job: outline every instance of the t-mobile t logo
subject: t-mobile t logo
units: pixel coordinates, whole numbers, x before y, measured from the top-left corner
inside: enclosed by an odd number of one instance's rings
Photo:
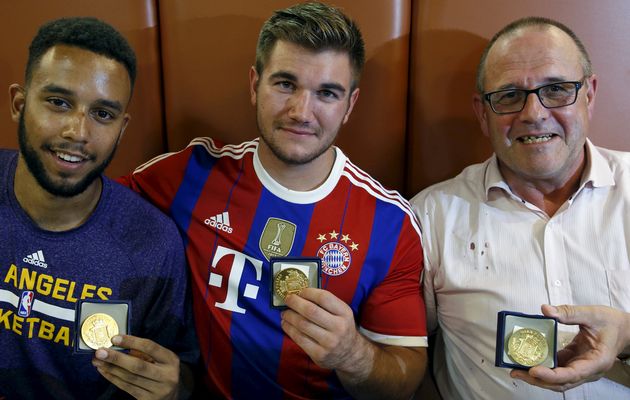
[[[238,306],[238,299],[239,295],[238,290],[245,266],[247,261],[255,268],[256,274],[256,280],[260,281],[262,277],[262,270],[263,262],[239,252],[225,247],[219,246],[212,262],[212,267],[216,268],[219,261],[226,255],[233,255],[234,257],[229,276],[226,298],[222,303],[216,302],[214,306],[227,310],[240,313],[246,313],[245,309]],[[258,294],[259,286],[247,283],[243,295],[248,298],[256,299]],[[223,275],[218,274],[211,272],[209,278],[208,284],[215,287],[222,287],[223,283]]]

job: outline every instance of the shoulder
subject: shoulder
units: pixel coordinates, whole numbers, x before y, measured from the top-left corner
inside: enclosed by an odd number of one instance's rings
[[[107,199],[108,203],[105,207],[105,219],[112,234],[116,235],[126,243],[134,242],[138,240],[145,242],[159,243],[167,243],[171,241],[178,243],[181,239],[174,222],[157,208],[144,199],[137,193],[126,187],[104,176],[104,184],[109,192]]]
[[[606,160],[613,169],[618,169],[620,168],[626,170],[630,170],[630,152],[621,151],[604,148],[594,146],[595,150]]]
[[[474,164],[467,167],[459,174],[453,178],[432,185],[424,189],[413,197],[410,202],[415,211],[424,208],[429,203],[435,203],[448,202],[454,199],[468,199],[481,198],[485,195],[484,191],[485,183],[485,177],[490,161],[490,159],[482,163]]]
[[[408,201],[396,190],[387,189],[378,181],[366,172],[357,166],[348,159],[347,158],[342,172],[342,176],[349,180],[354,186],[360,189],[365,196],[369,196],[381,201],[391,204],[404,213],[410,212],[410,206]]]
[[[217,158],[226,157],[234,158],[238,159],[243,157],[244,155],[255,151],[258,145],[258,139],[256,139],[238,144],[226,144],[218,140],[205,137],[200,137],[192,140],[188,146],[197,148],[206,152],[213,157]]]
[[[6,164],[16,157],[18,153],[17,150],[11,149],[0,149],[0,165],[4,165]]]
[[[225,144],[218,140],[207,137],[199,137],[194,139],[181,151],[162,154],[137,167],[133,174],[143,173],[145,171],[157,168],[170,168],[177,165],[183,166],[188,164],[189,158],[194,157],[199,163],[208,162],[213,162],[220,158],[233,159],[240,159],[246,155],[254,152],[258,144],[257,139],[239,144]]]

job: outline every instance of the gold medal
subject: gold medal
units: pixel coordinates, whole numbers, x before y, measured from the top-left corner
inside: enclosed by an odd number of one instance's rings
[[[296,268],[286,268],[277,273],[274,278],[274,291],[276,295],[283,299],[290,294],[297,294],[303,289],[309,287],[309,282],[307,276],[300,270]]]
[[[528,328],[524,328],[513,332],[508,341],[507,346],[507,353],[510,358],[517,363],[529,367],[539,365],[547,358],[548,352],[548,345],[546,340],[542,333],[536,330]]]
[[[85,319],[81,326],[81,337],[87,346],[93,349],[108,348],[112,346],[111,338],[119,333],[118,325],[112,317],[103,313],[95,313]]]

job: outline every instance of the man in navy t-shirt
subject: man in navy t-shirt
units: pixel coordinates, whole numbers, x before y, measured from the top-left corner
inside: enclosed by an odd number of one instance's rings
[[[30,46],[24,86],[13,84],[10,89],[12,119],[18,123],[19,151],[0,150],[0,349],[0,398],[118,398],[124,391],[137,398],[171,398],[185,394],[184,363],[194,363],[198,354],[187,293],[186,270],[182,241],[173,222],[132,192],[102,176],[130,119],[127,109],[135,78],[135,55],[126,40],[110,26],[93,18],[69,18],[53,21],[42,26]],[[103,347],[81,352],[76,350],[77,322],[81,316],[76,307],[81,300],[95,300],[111,304],[119,302],[128,306],[129,324],[124,332],[111,337],[103,319],[92,323],[92,339],[106,338],[125,352]]]

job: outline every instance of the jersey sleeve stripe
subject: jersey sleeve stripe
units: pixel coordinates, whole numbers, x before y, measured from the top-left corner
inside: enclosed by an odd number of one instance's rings
[[[206,137],[193,138],[189,146],[194,145],[199,145],[206,149],[209,154],[216,158],[227,156],[235,159],[239,159],[249,152],[255,151],[258,141],[254,140],[237,145],[226,145],[219,147],[216,145],[213,139]]]
[[[420,235],[420,230],[415,216],[409,207],[405,205],[406,201],[404,203],[399,200],[401,199],[404,201],[401,196],[400,199],[392,199],[391,197],[385,196],[379,191],[372,186],[363,181],[358,180],[354,175],[350,173],[346,170],[344,170],[343,175],[347,177],[354,185],[361,188],[365,190],[372,195],[381,200],[388,203],[395,205],[399,208],[406,214],[409,216],[412,225],[416,232]]]
[[[359,327],[359,332],[371,340],[382,344],[409,347],[428,347],[428,340],[426,336],[399,336],[385,335],[370,331],[362,327]]]
[[[400,195],[399,191],[385,189],[379,182],[375,180],[367,173],[348,161],[346,164],[347,171],[353,174],[357,179],[362,181],[372,187],[376,191],[386,197],[399,202],[400,206],[406,208],[411,212],[411,208],[408,201]]]
[[[358,177],[360,177],[364,180],[369,182],[373,186],[383,193],[383,195],[389,196],[393,198],[402,198],[396,190],[389,190],[382,186],[382,184],[373,178],[367,173],[348,160],[346,165],[348,169]]]

